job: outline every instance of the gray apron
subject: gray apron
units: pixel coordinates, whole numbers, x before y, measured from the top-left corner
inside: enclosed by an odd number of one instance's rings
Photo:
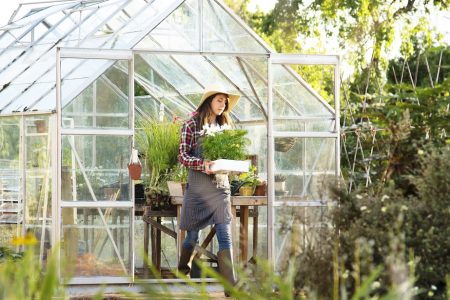
[[[209,225],[216,224],[227,224],[231,223],[231,201],[229,183],[224,186],[218,186],[214,179],[215,175],[208,175],[200,171],[189,169],[188,180],[181,211],[180,229],[187,230],[199,230]],[[199,138],[197,145],[192,154],[197,157],[202,157],[202,153],[201,144],[202,138]]]

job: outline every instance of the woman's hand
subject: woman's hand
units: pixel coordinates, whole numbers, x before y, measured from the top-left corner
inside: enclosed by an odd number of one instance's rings
[[[215,163],[213,161],[205,160],[204,161],[204,170],[203,172],[209,175],[211,174],[215,174],[215,172],[210,170],[211,166]]]

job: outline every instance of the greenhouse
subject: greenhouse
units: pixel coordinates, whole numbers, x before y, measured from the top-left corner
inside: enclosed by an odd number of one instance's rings
[[[173,230],[171,235],[160,229],[154,236],[159,238],[159,246],[148,250],[149,231],[145,211],[138,199],[137,181],[131,180],[127,166],[133,148],[139,148],[135,140],[142,120],[172,120],[175,116],[185,119],[195,110],[206,85],[220,83],[230,91],[241,94],[241,100],[231,116],[237,127],[246,129],[251,140],[249,149],[259,177],[267,182],[267,193],[249,207],[240,207],[238,196],[234,210],[238,218],[232,223],[236,262],[243,266],[252,255],[267,258],[280,272],[297,244],[314,243],[314,229],[321,225],[323,213],[334,203],[323,187],[340,176],[339,99],[339,57],[334,55],[304,55],[276,53],[220,0],[89,0],[85,1],[59,1],[20,5],[6,26],[0,29],[0,233],[0,246],[8,244],[12,237],[32,234],[37,240],[36,253],[42,263],[46,262],[50,248],[58,246],[66,265],[60,272],[70,268],[71,283],[125,283],[146,277],[144,261],[157,259],[158,269],[176,269],[180,238],[176,216],[157,215],[158,223]],[[295,71],[299,65],[330,69],[334,84],[328,88],[331,99],[325,99]],[[242,227],[247,226],[254,225],[242,236]],[[297,221],[299,215],[308,220],[307,224]],[[213,253],[216,246],[213,242],[208,249]]]

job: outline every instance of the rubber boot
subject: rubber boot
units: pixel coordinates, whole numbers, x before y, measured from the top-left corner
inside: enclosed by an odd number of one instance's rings
[[[194,248],[190,249],[189,249],[182,247],[179,262],[178,267],[178,271],[183,274],[186,275],[188,275],[190,271],[190,268],[188,264],[189,264]]]
[[[233,286],[236,284],[236,280],[234,271],[233,262],[233,257],[232,250],[230,249],[224,249],[226,250],[222,250],[217,253],[219,270],[220,274]],[[226,297],[230,297],[230,293],[225,288],[224,293]]]

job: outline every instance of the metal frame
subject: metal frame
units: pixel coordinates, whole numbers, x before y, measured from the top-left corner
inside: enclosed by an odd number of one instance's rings
[[[131,178],[129,181],[130,191],[130,201],[117,202],[109,201],[97,201],[95,194],[85,172],[84,166],[75,150],[74,152],[76,161],[84,176],[89,190],[94,201],[78,201],[74,202],[61,200],[61,174],[62,168],[61,163],[62,135],[78,135],[129,136],[130,142],[130,151],[134,145],[134,58],[131,51],[117,50],[111,50],[99,51],[96,49],[84,49],[62,48],[57,47],[56,65],[57,69],[56,80],[56,103],[58,119],[56,129],[57,127],[57,173],[55,177],[58,184],[57,196],[54,200],[58,209],[57,216],[57,225],[58,231],[57,238],[61,237],[62,215],[62,208],[97,208],[99,214],[107,234],[113,245],[116,254],[125,272],[128,271],[123,261],[119,250],[115,242],[104,215],[101,208],[131,208],[130,225],[130,232],[134,232],[134,201],[132,201],[134,195]],[[129,119],[129,130],[110,130],[94,129],[90,130],[82,129],[67,129],[62,127],[61,68],[62,59],[66,58],[89,59],[96,59],[99,58],[113,60],[127,60],[129,69],[128,72],[128,83],[130,86],[128,90],[129,106],[128,105]],[[134,280],[134,239],[131,237],[129,242],[131,271],[131,280]],[[118,277],[117,282],[122,282],[126,279]],[[73,144],[69,141],[73,150],[75,149]]]
[[[268,253],[269,261],[275,263],[276,259],[275,252],[275,207],[285,206],[292,207],[316,206],[320,207],[324,206],[322,201],[276,201],[274,187],[274,173],[275,169],[274,144],[275,137],[321,138],[333,138],[335,141],[335,176],[339,179],[340,169],[340,130],[339,126],[340,122],[339,89],[339,64],[340,60],[339,56],[333,55],[314,55],[284,54],[270,53],[268,69],[268,113],[269,117],[268,122],[268,222]],[[272,108],[273,102],[273,93],[276,92],[273,88],[273,81],[272,66],[276,64],[284,66],[297,64],[302,65],[333,65],[335,68],[334,103],[335,107],[333,110],[328,104],[324,106],[332,113],[334,113],[334,117],[329,117],[324,118],[320,116],[304,117],[274,117]],[[281,131],[274,131],[273,120],[290,120],[294,121],[299,120],[306,121],[311,120],[330,120],[334,121],[333,131],[329,132],[303,132]],[[302,196],[306,191],[306,186],[314,174],[311,174],[304,184]],[[314,164],[315,166],[319,160],[317,155]],[[316,99],[324,104],[323,99]],[[327,205],[331,204],[327,201]],[[276,266],[272,265],[273,269]]]
[[[132,50],[114,50],[75,48],[56,48],[56,116],[52,115],[50,119],[56,130],[50,134],[56,143],[52,149],[52,156],[57,160],[52,162],[53,183],[52,190],[53,203],[52,212],[54,220],[52,240],[54,244],[61,235],[61,208],[81,207],[92,208],[131,208],[134,214],[134,203],[128,202],[121,203],[104,201],[93,202],[83,201],[75,202],[61,201],[61,143],[63,135],[115,135],[130,136],[130,147],[134,147],[134,60],[134,55],[141,54],[161,54],[168,55],[180,68],[185,69],[182,64],[172,55],[192,55],[205,57],[212,67],[218,71],[235,86],[239,87],[217,65],[207,59],[207,56],[226,56],[238,59],[238,63],[260,105],[262,99],[258,99],[255,88],[247,71],[251,71],[258,75],[260,80],[267,84],[268,95],[267,118],[267,136],[268,210],[268,256],[274,263],[275,247],[274,208],[286,204],[293,207],[300,206],[324,206],[323,201],[314,200],[308,201],[276,201],[273,176],[275,171],[274,152],[274,142],[276,137],[323,138],[335,138],[335,173],[338,177],[340,173],[339,96],[339,56],[333,55],[295,55],[277,54],[237,16],[220,0],[209,0],[212,6],[215,2],[223,9],[252,37],[270,53],[227,51],[204,51],[203,38],[204,27],[203,12],[203,0],[200,0],[198,8],[199,28],[199,51],[182,51],[173,49],[161,50],[136,49]],[[128,61],[129,82],[129,130],[104,130],[98,129],[90,130],[62,128],[61,69],[61,60],[65,58],[96,59],[119,59]],[[327,64],[335,66],[335,78],[334,95],[335,107],[324,105],[335,116],[322,115],[302,115],[290,117],[274,117],[273,105],[274,99],[274,94],[280,94],[273,86],[273,64],[301,64],[312,65]],[[284,132],[274,131],[274,121],[302,121],[327,120],[334,121],[333,130],[321,132]],[[85,284],[102,282],[115,283],[130,282],[131,279],[102,277],[103,278],[76,278],[71,282]],[[167,16],[181,5],[184,1],[178,0],[169,5],[146,29],[150,30],[160,24]],[[259,57],[267,59],[267,74],[259,74],[244,57]],[[100,70],[88,78],[74,95],[85,89],[84,85],[90,83],[105,70]],[[0,116],[34,115],[42,114],[46,112],[21,112],[4,114]],[[300,77],[295,77],[308,91],[315,95],[318,101],[323,101],[315,92],[304,83]],[[142,34],[132,40],[137,43],[149,33]],[[135,256],[133,243],[132,248],[132,270],[134,270]],[[241,123],[260,123],[266,120],[256,120],[244,121]],[[131,222],[131,229],[134,233],[134,216]],[[94,32],[107,21],[105,20],[91,32]],[[202,86],[200,81],[191,74],[192,78]],[[84,37],[82,41],[90,37],[90,33]],[[153,2],[143,6],[144,10]],[[116,38],[117,34],[112,34],[110,38]],[[175,91],[181,95],[179,91],[172,85]],[[125,22],[121,28],[129,24]],[[84,17],[83,22],[90,16]],[[170,84],[169,79],[165,79]]]

